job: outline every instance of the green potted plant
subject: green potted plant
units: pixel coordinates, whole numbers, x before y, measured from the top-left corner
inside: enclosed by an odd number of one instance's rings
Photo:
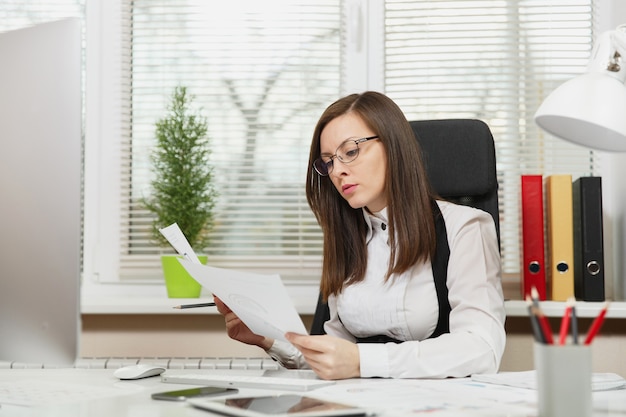
[[[193,110],[191,106],[193,98],[187,91],[187,87],[177,86],[173,92],[167,114],[155,124],[156,145],[151,155],[152,168],[154,177],[151,183],[151,195],[143,199],[144,206],[154,215],[151,232],[152,236],[161,247],[170,247],[167,241],[158,230],[176,222],[195,251],[203,250],[207,246],[214,219],[214,209],[218,193],[214,185],[213,169],[209,162],[210,151],[210,142],[207,133],[207,120],[198,112]],[[168,296],[174,298],[189,298],[200,297],[201,285],[190,277],[178,261],[176,255],[162,255],[161,257]],[[199,256],[201,261],[206,262],[206,256]]]

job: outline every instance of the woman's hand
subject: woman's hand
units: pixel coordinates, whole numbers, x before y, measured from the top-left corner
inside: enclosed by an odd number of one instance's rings
[[[224,317],[228,336],[233,339],[249,345],[255,345],[260,347],[267,351],[274,343],[273,339],[270,339],[256,334],[251,331],[228,306],[222,302],[219,298],[214,296],[214,300],[218,311]]]
[[[343,379],[360,377],[360,358],[358,348],[356,344],[342,339],[326,335],[322,336],[314,336],[302,335],[294,333],[287,333],[286,338],[290,342],[300,351],[311,368],[320,378],[328,380]]]

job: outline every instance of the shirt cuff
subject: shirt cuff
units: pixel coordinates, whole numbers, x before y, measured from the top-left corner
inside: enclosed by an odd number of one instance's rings
[[[302,358],[299,351],[291,344],[280,340],[274,340],[273,345],[266,352],[271,358],[287,369],[296,369],[302,367]]]
[[[360,376],[363,378],[380,377],[385,378],[389,378],[390,376],[388,351],[385,343],[359,343],[357,346],[359,350],[360,360]]]

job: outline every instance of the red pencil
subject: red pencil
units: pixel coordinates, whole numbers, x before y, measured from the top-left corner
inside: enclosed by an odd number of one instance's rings
[[[564,314],[561,323],[559,338],[559,344],[564,345],[567,337],[572,311],[574,301],[570,298],[567,299],[566,305]]]
[[[588,332],[584,342],[585,345],[589,345],[592,341],[599,331],[604,321],[605,316],[608,309],[609,302],[605,302],[605,303],[598,316],[594,320],[591,325],[590,329]]]

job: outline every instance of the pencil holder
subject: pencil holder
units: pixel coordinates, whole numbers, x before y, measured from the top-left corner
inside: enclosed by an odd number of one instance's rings
[[[538,406],[538,417],[586,417],[592,415],[592,364],[591,347],[584,345],[552,345],[536,343],[534,349],[534,360],[537,376]]]

